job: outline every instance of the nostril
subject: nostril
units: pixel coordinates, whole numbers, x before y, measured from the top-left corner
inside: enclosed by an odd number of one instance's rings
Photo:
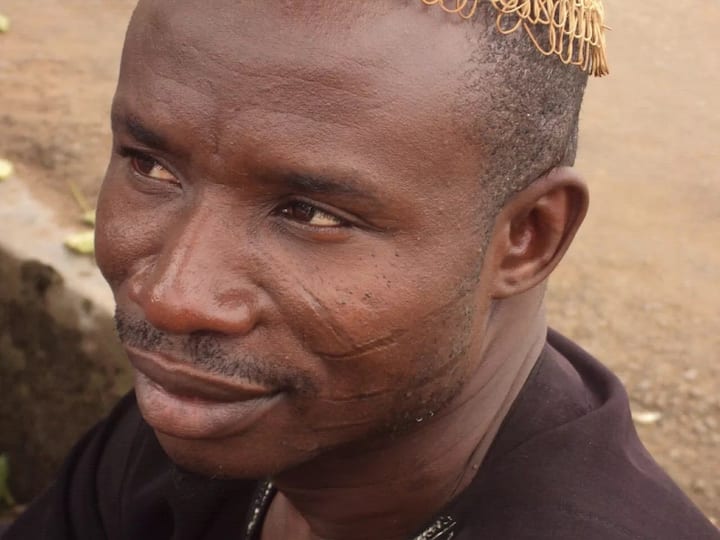
[[[147,321],[156,328],[165,332],[185,335],[197,333],[204,333],[240,336],[249,334],[258,324],[260,308],[256,292],[238,289],[221,293],[216,292],[220,287],[207,282],[197,286],[189,287],[180,282],[160,282],[138,281],[129,287],[130,300],[140,307]]]
[[[262,291],[237,267],[226,264],[207,252],[209,248],[207,244],[188,241],[165,246],[166,250],[128,279],[128,294],[131,301],[140,307],[149,323],[161,330],[170,333],[187,335],[196,332],[205,332],[228,335],[244,335],[252,331],[259,319],[261,309],[259,300]]]

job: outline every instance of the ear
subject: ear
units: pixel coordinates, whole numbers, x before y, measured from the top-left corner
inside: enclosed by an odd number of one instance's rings
[[[545,280],[560,261],[571,243],[586,214],[589,202],[587,187],[577,173],[571,167],[559,167],[551,171],[514,196],[500,212],[496,219],[487,255],[490,255],[492,281],[491,285],[492,297],[498,299],[513,296],[529,290]]]

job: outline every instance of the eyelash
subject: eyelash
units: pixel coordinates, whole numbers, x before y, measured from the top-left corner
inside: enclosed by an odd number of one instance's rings
[[[158,166],[162,168],[172,175],[175,176],[173,172],[160,161],[153,157],[149,154],[133,148],[127,147],[120,147],[118,150],[118,154],[122,157],[129,160],[129,165],[131,168],[133,173],[145,179],[161,182],[160,180],[150,177],[139,170],[135,163],[135,160],[144,160],[153,162]],[[164,181],[176,185],[180,185],[179,181],[175,182],[168,180]]]
[[[294,199],[282,204],[276,208],[275,213],[280,216],[291,221],[300,226],[309,228],[313,230],[318,230],[326,233],[350,227],[352,225],[347,220],[313,203],[300,199]],[[309,221],[317,217],[321,218],[324,216],[337,223],[333,225],[313,225]],[[290,213],[293,209],[297,209],[306,214],[308,221],[303,221],[302,219],[292,217]]]
[[[345,229],[351,226],[349,221],[313,203],[300,199],[294,199],[286,202],[276,208],[273,213],[285,219],[294,223],[298,226],[327,234],[331,234],[339,229]],[[150,161],[166,170],[171,174],[173,174],[167,167],[149,154],[133,148],[127,147],[119,147],[118,154],[122,157],[130,160],[129,164],[134,174],[151,181],[162,182],[143,173],[137,168],[133,162],[138,159]],[[309,219],[315,218],[317,214],[326,216],[333,220],[337,221],[337,225],[314,225],[291,216],[290,213],[293,208],[300,208],[307,214],[311,214]]]

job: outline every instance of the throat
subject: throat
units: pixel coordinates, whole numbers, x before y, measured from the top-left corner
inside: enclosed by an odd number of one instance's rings
[[[313,534],[309,524],[282,493],[275,493],[271,501],[266,501],[268,508],[260,509],[259,513],[264,515],[260,540],[277,540],[295,538],[298,540],[325,540]],[[257,509],[253,509],[253,513],[257,513]]]
[[[274,497],[258,498],[256,507],[252,509],[252,515],[262,517],[264,523],[251,527],[248,531],[247,540],[333,540],[329,538],[319,536],[313,533],[309,524],[286,497],[280,493],[276,493],[269,482],[262,489],[267,493],[274,493]],[[451,516],[441,516],[435,520],[419,534],[410,538],[403,536],[401,540],[452,540],[457,524]],[[372,536],[376,538],[387,538],[387,530],[379,530]]]

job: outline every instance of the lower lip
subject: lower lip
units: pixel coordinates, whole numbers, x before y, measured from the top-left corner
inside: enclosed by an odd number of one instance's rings
[[[182,439],[219,439],[238,435],[247,430],[258,421],[279,401],[281,394],[277,394],[233,402],[220,402],[191,397],[181,396],[171,393],[139,371],[135,369],[135,391],[139,407],[145,420],[157,431],[170,436]]]

